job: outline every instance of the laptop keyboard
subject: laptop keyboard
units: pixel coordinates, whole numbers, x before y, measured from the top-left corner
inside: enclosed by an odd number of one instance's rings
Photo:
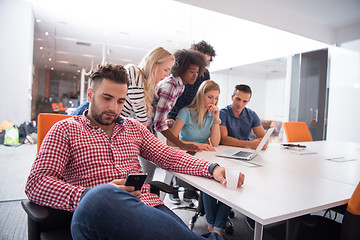
[[[240,157],[247,157],[251,155],[252,153],[253,152],[240,151],[234,154],[233,155],[233,156]]]

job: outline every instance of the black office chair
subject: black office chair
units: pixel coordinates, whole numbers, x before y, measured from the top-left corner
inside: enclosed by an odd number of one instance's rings
[[[196,208],[195,209],[195,213],[193,217],[191,219],[188,226],[192,230],[198,218],[205,215],[205,212],[203,204],[203,194],[204,193],[200,192],[198,200],[198,204]],[[233,216],[235,215],[233,210],[232,209],[229,215],[225,230],[226,233],[230,235],[232,235],[234,231],[234,226],[232,222],[231,218],[235,217]],[[189,210],[190,209],[191,211],[191,208],[185,208]]]
[[[264,239],[268,239],[269,236],[271,239],[284,240],[315,240],[319,239],[334,240],[340,240],[341,224],[331,219],[320,216],[314,216],[309,214],[284,221],[279,223],[275,223],[264,227]]]
[[[55,209],[48,207],[41,206],[27,200],[23,200],[21,204],[28,216],[28,240],[70,240],[72,239],[70,230],[70,226],[73,213],[67,211]],[[149,183],[150,185],[150,192],[159,195],[161,191],[168,193],[173,193],[174,189],[170,186],[162,182],[157,181],[153,181]]]
[[[198,192],[198,198],[196,199],[191,199],[191,201],[188,206],[180,206],[172,207],[171,210],[186,210],[195,212],[195,213],[190,220],[188,226],[192,231],[198,218],[205,215],[205,210],[203,204],[203,193],[197,189],[194,189],[194,191]],[[233,224],[231,220],[234,216],[234,212],[235,211],[231,210],[228,219],[225,231],[226,231],[227,234],[232,235],[234,231],[234,229]],[[182,186],[188,187],[188,184],[184,182],[181,180],[176,180],[179,181]]]
[[[334,240],[356,240],[360,239],[360,184],[359,182],[348,204],[329,209],[323,216],[315,215],[307,215],[288,220],[281,224],[277,224],[275,227],[271,226],[265,227],[265,232],[264,237],[267,233],[278,239],[295,240],[313,240],[321,239]],[[335,220],[338,213],[343,214],[343,219],[342,223]],[[332,216],[327,214],[327,212],[333,212]]]

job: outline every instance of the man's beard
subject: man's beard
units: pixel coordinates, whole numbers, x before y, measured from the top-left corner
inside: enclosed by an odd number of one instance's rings
[[[110,125],[117,121],[116,120],[117,118],[115,117],[111,122],[105,122],[103,119],[103,115],[107,114],[108,113],[114,114],[116,116],[116,113],[112,111],[103,111],[103,112],[99,114],[97,110],[95,102],[95,98],[93,98],[91,104],[91,114],[95,121],[102,125]]]

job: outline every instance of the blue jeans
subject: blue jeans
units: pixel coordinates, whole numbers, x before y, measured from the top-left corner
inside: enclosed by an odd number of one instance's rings
[[[192,239],[196,240],[209,239],[220,240],[222,239],[218,234],[210,233],[201,236],[191,231],[183,222],[179,217],[164,205],[153,207],[148,206],[142,203],[138,198],[127,192],[115,186],[108,184],[104,184],[96,187],[87,192],[80,202],[73,215],[71,226],[71,233],[74,240],[82,240],[87,239],[91,240],[100,239],[109,239],[146,240],[170,239],[179,240]]]
[[[206,219],[209,225],[215,229],[215,230],[224,232],[226,227],[226,223],[231,210],[231,208],[223,203],[205,193],[203,193],[203,202],[205,213]]]

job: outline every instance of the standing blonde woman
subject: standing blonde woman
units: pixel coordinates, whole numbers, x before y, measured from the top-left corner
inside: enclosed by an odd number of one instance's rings
[[[155,85],[170,74],[170,71],[174,63],[174,56],[167,50],[161,47],[157,47],[148,53],[142,60],[138,66],[132,64],[125,66],[128,72],[130,83],[125,105],[123,110],[120,116],[135,118],[146,126],[147,118],[151,116],[152,108],[152,101],[156,91]]]
[[[129,75],[129,86],[125,104],[120,116],[135,118],[147,127],[147,119],[150,117],[153,109],[152,105],[152,101],[156,92],[156,86],[160,81],[168,76],[174,63],[174,56],[168,51],[162,47],[157,47],[146,54],[138,66],[134,65],[129,65],[125,66]],[[155,165],[139,156],[140,162],[144,172],[148,174],[147,181],[152,181],[156,167]]]

